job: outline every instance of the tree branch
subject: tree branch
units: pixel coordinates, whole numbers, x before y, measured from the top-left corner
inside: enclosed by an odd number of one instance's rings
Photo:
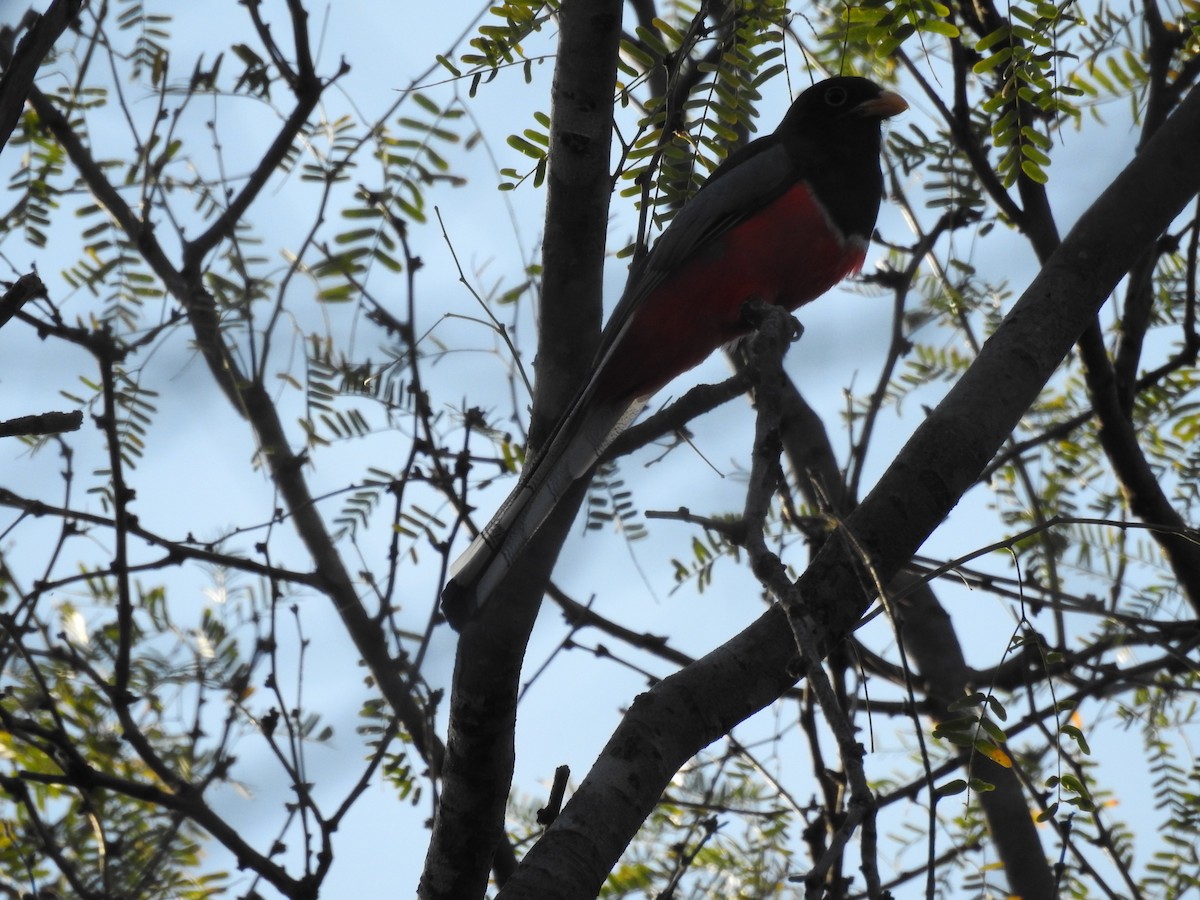
[[[10,59],[4,59],[5,70],[0,79],[0,151],[1,153],[18,122],[38,69],[61,35],[77,18],[82,6],[82,0],[53,0],[42,14],[34,17],[35,21],[18,44]],[[7,50],[0,50],[7,55]]]
[[[935,722],[942,722],[962,713],[951,711],[951,705],[965,696],[975,687],[958,639],[949,617],[926,582],[903,573],[894,585],[898,588],[909,586],[895,601],[897,631],[911,660],[926,686],[928,712]],[[1055,896],[1054,880],[1021,784],[1012,769],[1002,767],[984,755],[967,751],[959,755],[969,778],[978,778],[994,786],[994,790],[977,793],[976,797],[986,816],[989,831],[999,856],[1004,863],[1010,894],[1030,900],[1049,900]]]
[[[46,287],[36,272],[30,272],[20,277],[16,282],[11,284],[0,299],[0,329],[22,309],[25,304],[36,297],[46,297]]]
[[[307,40],[301,41],[296,42],[302,47],[299,71],[289,80],[297,103],[285,120],[278,133],[245,184],[221,215],[217,217],[204,233],[195,239],[184,243],[183,270],[199,269],[205,256],[221,241],[231,234],[234,226],[243,216],[277,170],[328,86],[350,70],[344,61],[338,72],[329,80],[322,82],[313,69],[311,57],[307,54]],[[298,32],[304,29],[302,22],[293,22]],[[307,14],[301,7],[299,13],[306,23]],[[300,7],[298,3],[290,2],[289,7]]]
[[[564,4],[559,13],[560,35],[552,98],[543,283],[536,388],[529,443],[536,448],[586,375],[599,333],[608,202],[612,188],[610,172],[611,114],[622,11],[622,0],[594,0],[586,4]],[[476,617],[462,630],[455,664],[443,788],[419,890],[423,900],[459,900],[482,896],[490,862],[503,833],[503,820],[512,773],[517,689],[527,642],[556,557],[586,491],[585,481],[568,493]]]
[[[44,435],[55,434],[77,430],[81,427],[83,413],[78,410],[68,412],[52,412],[23,416],[6,420],[0,420],[0,437]]]
[[[602,463],[624,456],[659,439],[683,430],[691,421],[721,406],[747,391],[749,384],[744,374],[736,374],[716,384],[699,384],[689,389],[678,399],[629,428],[616,438],[601,457]]]

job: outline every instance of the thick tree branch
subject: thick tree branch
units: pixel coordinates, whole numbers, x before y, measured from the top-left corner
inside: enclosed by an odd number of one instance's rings
[[[1142,250],[1166,228],[1200,186],[1200,92],[1193,92],[1155,137],[1077,223],[944,401],[929,415],[845,526],[881,581],[890,581],[977,478]],[[678,768],[697,751],[776,698],[794,682],[795,647],[778,605],[721,647],[638,698],[561,816],[528,855],[500,898],[592,898]],[[804,609],[816,629],[822,651],[847,636],[872,598],[863,588],[857,551],[835,538],[825,546],[785,600],[787,610]]]
[[[1029,900],[1049,900],[1056,896],[1053,876],[1022,786],[1014,771],[1000,766],[984,755],[967,751],[959,755],[969,778],[978,778],[993,785],[994,790],[978,793],[977,799],[984,812],[992,840],[1005,869],[1010,894]],[[962,712],[951,712],[951,704],[960,700],[976,686],[972,682],[973,672],[967,665],[954,627],[927,582],[903,573],[893,586],[909,588],[895,604],[898,635],[903,641],[906,652],[921,676],[926,688],[928,712],[936,722],[946,721]]]
[[[609,170],[612,125],[609,112],[614,91],[622,7],[620,0],[594,0],[588,4],[566,3],[559,12],[560,35],[552,98],[545,238],[543,246],[544,272],[531,445],[538,446],[587,373],[599,333],[607,208],[612,188]],[[587,488],[582,483],[563,499],[556,514],[544,525],[479,614],[461,633],[454,674],[443,789],[419,890],[424,900],[462,900],[483,895],[489,865],[503,832],[503,819],[512,775],[517,687],[527,642],[558,551]]]
[[[1089,393],[1098,422],[1098,435],[1101,445],[1113,467],[1131,512],[1148,525],[1161,526],[1151,532],[1167,559],[1179,582],[1180,587],[1193,607],[1200,612],[1200,545],[1187,532],[1187,524],[1165,494],[1138,441],[1138,435],[1127,409],[1122,402],[1111,364],[1097,324],[1092,324],[1081,339],[1080,346]]]
[[[1111,360],[1097,319],[1084,333],[1079,344],[1086,382],[1098,424],[1098,436],[1131,511],[1145,523],[1165,527],[1152,532],[1190,604],[1200,612],[1200,544],[1180,533],[1187,525],[1163,489],[1143,451],[1133,419],[1134,388],[1144,334],[1149,325],[1154,302],[1153,273],[1159,256],[1153,244],[1146,246],[1130,272],[1122,321],[1122,332],[1115,360]],[[1162,84],[1152,85],[1152,101],[1139,146],[1139,151],[1161,125],[1167,109],[1162,100]],[[1147,4],[1152,32],[1156,23],[1154,3]],[[1160,81],[1165,78],[1161,58],[1153,69]]]
[[[19,417],[0,421],[0,437],[44,435],[75,431],[81,427],[83,414],[78,410],[68,412],[50,412]]]
[[[22,309],[25,304],[36,297],[46,298],[46,287],[36,272],[30,272],[20,277],[16,282],[11,284],[0,298],[0,329]]]
[[[966,665],[953,624],[927,582],[904,571],[889,587],[896,631],[908,657],[922,677],[928,701],[924,711],[936,721],[947,720],[949,704],[965,696],[972,687],[973,671]],[[963,754],[961,764],[971,767],[968,777],[977,777],[994,785],[994,790],[978,795],[999,856],[1005,862],[1010,891],[1029,900],[1053,897],[1053,879],[1022,786],[1013,773],[976,754]],[[785,449],[800,486],[812,506],[830,509],[837,517],[849,515],[856,499],[845,486],[823,424],[789,381],[783,396],[784,414],[781,424]],[[907,684],[907,679],[901,671],[897,684]]]
[[[53,0],[42,14],[34,16],[35,21],[19,42],[10,60],[4,59],[5,70],[0,79],[0,152],[2,152],[18,122],[38,69],[59,38],[78,16],[83,4],[81,0]]]
[[[1119,340],[1112,362],[1115,386],[1124,418],[1129,419],[1132,415],[1136,396],[1137,378],[1145,337],[1151,325],[1156,296],[1154,273],[1159,257],[1158,247],[1148,249],[1131,271],[1126,286],[1124,308],[1122,313]]]

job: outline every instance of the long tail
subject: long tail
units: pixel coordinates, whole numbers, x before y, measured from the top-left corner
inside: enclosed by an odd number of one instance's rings
[[[450,578],[442,594],[442,609],[452,627],[459,630],[486,601],[510,567],[577,481],[589,476],[600,456],[616,436],[632,422],[645,406],[646,399],[594,406],[585,397],[580,399],[559,424],[545,449],[527,467],[518,484],[487,525],[453,564]]]

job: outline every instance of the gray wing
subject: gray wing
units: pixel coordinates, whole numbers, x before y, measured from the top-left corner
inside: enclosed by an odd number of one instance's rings
[[[701,188],[679,211],[638,268],[632,273],[623,296],[606,325],[593,371],[599,371],[627,326],[639,303],[697,251],[782,194],[801,177],[793,154],[772,134],[745,146],[719,166]]]

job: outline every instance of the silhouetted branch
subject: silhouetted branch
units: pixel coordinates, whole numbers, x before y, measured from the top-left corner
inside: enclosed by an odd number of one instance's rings
[[[20,311],[25,304],[36,297],[46,297],[46,287],[36,272],[32,272],[22,276],[6,290],[0,298],[0,329]]]
[[[600,331],[607,210],[612,187],[609,171],[612,127],[609,112],[615,81],[622,8],[621,0],[595,0],[587,4],[565,4],[557,14],[560,31],[551,113],[543,282],[537,376],[529,443],[536,448],[587,373]],[[527,644],[555,558],[587,488],[583,483],[561,499],[558,510],[531,541],[482,610],[461,632],[455,663],[442,794],[419,889],[422,900],[459,900],[482,895],[490,863],[502,836],[505,810],[513,768],[517,687]]]
[[[41,15],[30,13],[32,24],[18,43],[15,50],[11,50],[11,31],[7,28],[0,32],[0,60],[4,65],[4,72],[0,79],[0,153],[4,149],[19,119],[38,69],[61,35],[76,20],[83,5],[83,0],[53,0]]]
[[[68,412],[50,412],[19,417],[7,420],[0,420],[0,437],[46,435],[74,431],[81,427],[83,415],[80,410]]]

